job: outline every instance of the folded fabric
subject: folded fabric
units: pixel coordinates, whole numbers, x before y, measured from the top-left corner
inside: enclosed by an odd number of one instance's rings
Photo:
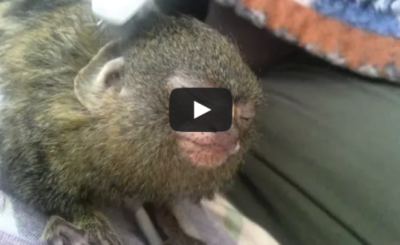
[[[400,0],[394,0],[214,0],[222,5],[234,7],[238,15],[250,20],[257,26],[261,28],[267,28],[279,36],[302,47],[306,50],[329,61],[334,64],[347,68],[364,75],[385,78],[391,81],[400,82]]]
[[[279,243],[266,231],[257,224],[246,217],[227,200],[222,196],[217,195],[215,199],[211,200],[204,200],[203,203],[204,207],[217,217],[219,221],[237,243],[239,245],[279,245]]]
[[[0,191],[0,245],[44,245],[40,238],[46,223],[47,217],[28,206]],[[185,227],[185,231],[190,231],[190,234],[195,236],[208,245],[233,245],[237,244],[229,235],[216,216],[207,209],[202,206],[192,204],[186,200],[181,200],[174,209],[179,210],[177,218],[181,225]],[[144,245],[157,243],[156,236],[149,237],[144,234],[152,234],[148,230],[144,231],[139,226],[136,220],[124,215],[121,210],[109,206],[105,212],[109,218],[112,226],[119,235],[125,244],[134,245]],[[268,242],[263,244],[269,245]],[[148,242],[153,240],[153,243]]]

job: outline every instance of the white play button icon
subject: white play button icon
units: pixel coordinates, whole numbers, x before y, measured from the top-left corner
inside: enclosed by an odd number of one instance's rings
[[[169,108],[169,119],[171,128],[175,131],[180,132],[221,132],[229,130],[232,126],[233,118],[232,107],[233,109],[233,98],[231,93],[228,89],[222,88],[176,88],[170,93]]]
[[[199,103],[198,104],[195,100],[194,103],[194,119],[195,119],[200,116],[210,111],[212,110],[208,108]]]

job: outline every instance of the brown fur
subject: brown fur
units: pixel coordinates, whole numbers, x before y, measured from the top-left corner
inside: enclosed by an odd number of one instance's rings
[[[97,210],[105,201],[121,202],[128,197],[137,197],[144,201],[162,202],[178,196],[200,197],[214,193],[232,178],[240,165],[242,156],[251,137],[251,130],[241,132],[243,148],[240,153],[228,159],[226,163],[213,169],[202,169],[183,161],[176,143],[175,133],[168,124],[168,101],[169,91],[166,85],[168,78],[176,74],[185,74],[208,85],[230,89],[235,103],[251,100],[258,104],[261,98],[261,90],[254,76],[244,64],[235,47],[215,31],[192,19],[163,17],[145,32],[131,40],[121,51],[126,63],[120,75],[110,86],[115,88],[96,95],[98,107],[90,110],[81,104],[74,92],[74,78],[92,59],[105,44],[111,41],[110,36],[96,26],[97,20],[90,14],[90,5],[79,1],[69,0],[52,7],[50,1],[42,0],[45,8],[41,9],[37,6],[23,17],[18,16],[18,7],[24,6],[24,1],[16,1],[14,6],[6,1],[0,1],[0,19],[17,27],[12,31],[5,31],[0,45],[1,75],[1,85],[4,96],[1,107],[0,146],[2,188],[25,202],[29,203],[48,214],[61,216],[77,224],[82,223],[82,216],[98,217],[91,210]],[[122,88],[126,96],[119,96]],[[5,27],[0,23],[0,31]]]

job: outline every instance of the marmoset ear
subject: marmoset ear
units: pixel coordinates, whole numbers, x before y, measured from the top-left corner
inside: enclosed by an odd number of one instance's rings
[[[81,104],[90,110],[99,105],[103,93],[109,88],[115,86],[121,86],[119,79],[112,75],[119,75],[123,69],[124,63],[123,57],[119,57],[115,58],[116,48],[118,48],[118,43],[114,41],[107,44],[99,50],[99,51],[85,67],[81,69],[75,78],[74,83],[74,92]]]

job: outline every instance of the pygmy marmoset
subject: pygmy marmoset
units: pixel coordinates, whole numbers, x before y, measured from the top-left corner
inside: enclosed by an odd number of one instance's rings
[[[81,229],[86,240],[91,244],[122,244],[101,213],[102,204],[110,201],[122,206],[126,198],[136,197],[145,202],[163,203],[183,196],[197,200],[219,191],[234,175],[240,167],[242,158],[254,134],[254,117],[262,99],[261,89],[254,75],[244,63],[236,47],[229,40],[199,21],[190,18],[156,15],[150,25],[126,40],[116,39],[107,28],[100,28],[97,24],[99,20],[92,14],[90,2],[79,0],[24,0],[4,1],[0,2],[0,47],[1,87],[3,98],[1,105],[0,138],[1,173],[2,189],[50,216],[44,235],[50,244],[80,244],[75,236]],[[233,99],[233,122],[231,128],[224,132],[175,132],[169,127],[168,106],[170,91],[180,87],[209,87],[230,89]]]

